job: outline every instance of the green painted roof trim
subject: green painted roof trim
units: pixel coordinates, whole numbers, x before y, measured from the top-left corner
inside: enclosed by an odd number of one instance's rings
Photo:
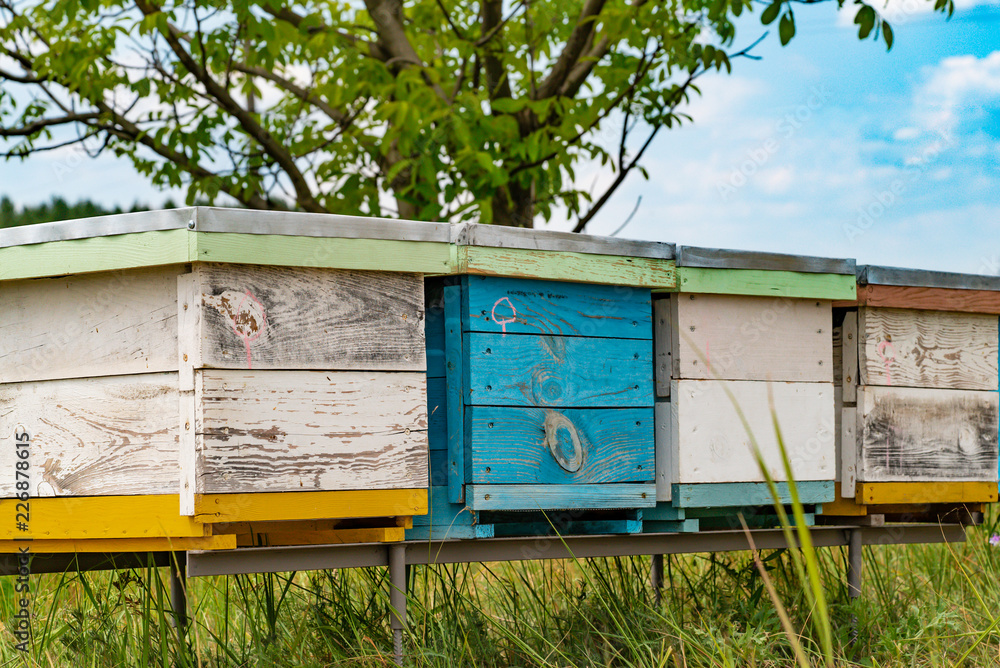
[[[841,274],[825,274],[747,269],[727,269],[678,267],[678,291],[685,293],[725,294],[835,300],[856,299],[856,276]]]
[[[292,236],[202,232],[177,229],[58,241],[0,248],[0,281],[118,270],[201,261],[288,266],[301,266],[436,274],[449,273],[454,265],[450,244],[441,242],[409,241],[378,239]]]

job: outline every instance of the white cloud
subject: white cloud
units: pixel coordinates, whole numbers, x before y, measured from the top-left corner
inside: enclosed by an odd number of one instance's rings
[[[963,117],[979,114],[986,103],[1000,104],[1000,51],[995,51],[983,58],[967,55],[946,58],[927,72],[924,83],[917,91],[914,97],[914,114],[919,124],[926,130],[951,131]]]

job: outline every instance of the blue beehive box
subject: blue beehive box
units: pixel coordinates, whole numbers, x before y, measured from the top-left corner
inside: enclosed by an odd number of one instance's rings
[[[416,518],[407,538],[471,538],[510,535],[637,532],[641,527],[641,508],[656,505],[655,481],[652,306],[650,289],[489,276],[463,276],[427,281],[428,396],[431,498],[429,516]]]

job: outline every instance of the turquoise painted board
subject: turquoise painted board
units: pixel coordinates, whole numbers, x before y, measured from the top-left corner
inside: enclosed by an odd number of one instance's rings
[[[446,374],[444,354],[445,334],[443,303],[440,296],[433,299],[429,298],[425,313],[425,340],[428,378],[444,378]],[[432,294],[440,295],[439,289],[429,292],[428,297]]]
[[[574,484],[628,482],[653,482],[655,473],[655,455],[651,436],[653,421],[653,408],[617,409],[569,409],[558,411],[553,409],[474,406],[466,409],[466,421],[470,434],[467,458],[467,480],[473,484]]]
[[[430,450],[447,450],[448,444],[447,423],[446,378],[427,378],[428,422],[428,438]]]
[[[449,466],[447,449],[429,450],[429,480],[432,487],[439,486],[446,487],[448,483],[448,472]]]
[[[466,361],[465,404],[472,405],[540,406],[549,407],[620,407],[653,405],[652,340],[604,339],[471,333],[465,336]]]
[[[673,505],[688,508],[715,508],[770,505],[774,501],[766,483],[708,483],[704,484],[673,484]],[[808,504],[831,502],[835,500],[834,481],[802,481],[796,483],[801,503]],[[781,503],[791,503],[791,498],[787,481],[776,484]]]
[[[642,527],[643,533],[690,533],[700,531],[700,521],[697,519],[689,519],[672,521],[664,520],[655,520],[649,521],[643,518]]]
[[[433,540],[457,539],[489,538],[494,536],[493,525],[476,523],[475,514],[462,504],[453,504],[448,501],[448,489],[444,486],[432,486],[429,490],[429,511],[427,515],[414,516],[412,528],[406,530],[405,535],[407,540]]]
[[[468,485],[466,490],[467,504],[475,510],[523,510],[646,508],[655,505],[655,484],[610,483],[597,485]]]
[[[683,520],[687,518],[686,509],[672,506],[668,503],[660,502],[655,507],[643,510],[643,519],[657,521],[672,521]]]
[[[453,503],[460,503],[464,501],[464,469],[465,432],[462,400],[465,363],[461,327],[461,288],[457,286],[446,286],[444,291],[446,384],[447,424],[449,467],[449,476],[448,480],[449,500]]]
[[[466,301],[463,315],[465,331],[476,332],[518,334],[536,334],[615,338],[652,339],[651,293],[648,289],[601,285],[591,285],[497,277],[463,276],[462,281]]]
[[[699,519],[701,530],[741,530],[743,527],[736,513],[724,516],[707,517]],[[748,529],[763,529],[780,527],[779,518],[775,515],[757,514],[743,517]],[[805,526],[815,526],[815,513],[804,513]],[[788,518],[792,527],[797,525],[794,517],[789,513]]]
[[[641,532],[644,523],[640,520],[624,520],[573,521],[558,527],[548,523],[500,523],[493,525],[495,537],[501,537],[545,535],[560,536],[610,534],[632,534]]]

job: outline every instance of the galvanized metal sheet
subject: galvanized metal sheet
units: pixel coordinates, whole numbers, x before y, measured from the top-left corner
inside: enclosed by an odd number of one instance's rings
[[[674,260],[676,245],[662,242],[641,241],[586,235],[575,233],[466,223],[453,226],[452,241],[458,245],[568,252]]]
[[[177,209],[130,213],[29,225],[0,229],[0,248],[69,240],[119,235],[124,234],[185,228],[195,215],[196,208]]]
[[[908,287],[916,287],[1000,291],[1000,276],[955,273],[881,266],[864,265],[857,268],[858,284],[863,285],[878,285]]]
[[[795,255],[763,252],[681,246],[677,250],[677,266],[728,269],[751,269],[808,273],[855,275],[855,260]]]
[[[200,232],[317,237],[399,240],[449,243],[451,235],[451,225],[446,223],[428,223],[356,216],[206,207],[191,207],[178,209],[122,214],[0,229],[0,248],[60,241],[187,228]]]

